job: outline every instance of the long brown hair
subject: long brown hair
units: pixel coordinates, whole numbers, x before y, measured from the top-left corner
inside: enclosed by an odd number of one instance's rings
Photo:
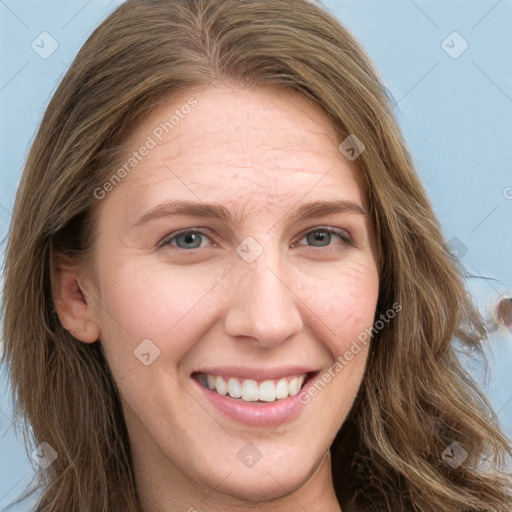
[[[52,465],[38,472],[41,493],[36,512],[99,511],[137,512],[139,508],[132,468],[129,441],[118,394],[100,345],[77,342],[52,314],[51,268],[57,252],[80,258],[93,257],[97,188],[103,186],[121,161],[127,138],[157,104],[209,84],[228,83],[245,87],[277,87],[297,91],[324,110],[343,138],[354,133],[366,146],[357,163],[366,184],[382,262],[377,315],[399,302],[402,311],[372,338],[367,371],[355,404],[332,445],[332,472],[336,494],[344,512],[371,510],[457,512],[470,510],[509,512],[512,507],[510,477],[505,466],[511,453],[510,443],[501,431],[487,399],[461,365],[453,342],[478,351],[486,337],[484,323],[468,294],[457,261],[451,256],[392,113],[392,104],[362,47],[339,21],[313,2],[300,0],[129,0],[112,13],[93,33],[78,54],[50,102],[30,152],[16,198],[6,256],[4,294],[4,361],[8,364],[16,408],[16,419],[23,423],[27,442],[50,444],[59,455]],[[441,454],[453,442],[469,454],[457,469],[446,463]],[[481,463],[488,457],[488,469]]]

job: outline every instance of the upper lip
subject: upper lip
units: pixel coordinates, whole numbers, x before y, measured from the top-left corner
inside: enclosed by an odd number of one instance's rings
[[[193,373],[203,373],[214,376],[237,377],[244,379],[262,380],[279,379],[285,377],[296,376],[315,373],[319,371],[310,366],[300,365],[291,365],[287,366],[269,368],[269,367],[264,368],[229,366],[206,366],[193,372]]]

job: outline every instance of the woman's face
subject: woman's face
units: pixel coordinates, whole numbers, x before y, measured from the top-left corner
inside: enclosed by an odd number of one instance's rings
[[[176,103],[159,105],[130,138],[125,171],[99,202],[99,218],[95,259],[97,286],[90,279],[85,286],[110,366],[121,396],[138,475],[160,486],[196,486],[199,492],[228,495],[241,499],[265,500],[286,494],[304,485],[327,460],[326,454],[351,407],[363,377],[367,355],[365,346],[337,372],[333,365],[363,330],[373,325],[379,282],[374,239],[369,217],[359,210],[368,208],[356,166],[339,153],[340,140],[326,117],[296,93],[209,88]],[[305,394],[318,378],[330,373],[315,396]],[[337,202],[340,208],[311,208],[312,203]],[[305,377],[305,387],[296,394]]]

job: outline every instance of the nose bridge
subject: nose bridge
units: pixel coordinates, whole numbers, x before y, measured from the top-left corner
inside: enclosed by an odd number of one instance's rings
[[[235,283],[232,289],[232,298],[226,320],[226,329],[228,334],[234,337],[240,336],[251,337],[261,345],[270,346],[278,344],[300,331],[302,327],[302,320],[296,305],[297,298],[288,282],[287,277],[289,273],[284,265],[277,246],[269,241],[264,247],[253,240],[244,240],[237,249],[239,256],[234,274]]]

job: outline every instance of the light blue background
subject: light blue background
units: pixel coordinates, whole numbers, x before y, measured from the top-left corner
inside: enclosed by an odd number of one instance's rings
[[[505,189],[512,186],[511,146],[512,142],[512,6],[511,0],[392,0],[330,0],[323,2],[354,34],[370,54],[397,104],[395,110],[420,173],[448,240],[456,237],[468,249],[466,254],[460,253],[462,263],[471,274],[491,277],[496,280],[471,279],[468,284],[483,310],[498,296],[512,293],[512,200],[505,197]],[[17,185],[28,150],[48,101],[76,53],[99,22],[121,2],[112,0],[34,2],[27,0],[0,0],[1,54],[0,83],[0,232],[2,253]],[[31,479],[32,470],[20,436],[15,436],[11,419],[12,410],[4,378],[0,378],[0,511],[16,497]],[[512,434],[512,401],[511,376],[512,352],[511,333],[502,331],[496,334],[490,343],[491,378],[485,387],[508,434]],[[457,59],[451,58],[440,44],[455,30],[470,45]],[[44,30],[58,42],[58,49],[44,60],[30,46]],[[445,44],[452,53],[461,49],[462,40],[452,35]],[[10,509],[14,511],[29,510],[29,503]],[[480,374],[471,360],[467,365],[480,378]]]

